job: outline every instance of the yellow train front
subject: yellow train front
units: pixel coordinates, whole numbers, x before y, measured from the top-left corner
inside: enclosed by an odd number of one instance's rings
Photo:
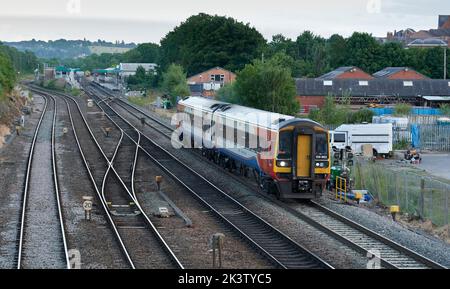
[[[266,180],[273,183],[269,184],[263,184],[266,188],[275,193],[281,198],[296,199],[311,199],[319,197],[322,193],[326,186],[327,179],[330,173],[330,162],[329,133],[324,127],[317,123],[308,119],[297,119],[295,118],[281,123],[278,131],[276,148],[273,157],[273,161],[265,160],[259,157],[260,165],[263,170],[271,178]]]

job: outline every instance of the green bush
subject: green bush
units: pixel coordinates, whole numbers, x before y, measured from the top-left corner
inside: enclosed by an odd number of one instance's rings
[[[440,110],[442,114],[442,115],[446,116],[450,116],[450,105],[448,104],[441,104],[440,106]]]
[[[411,112],[412,106],[409,104],[403,103],[399,103],[395,105],[394,110],[394,115],[397,116],[406,116],[410,114]]]

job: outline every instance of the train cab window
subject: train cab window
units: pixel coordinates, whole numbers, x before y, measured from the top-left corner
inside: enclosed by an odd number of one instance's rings
[[[337,143],[345,143],[345,134],[343,133],[336,133],[332,136],[334,136],[334,142]]]
[[[317,134],[316,137],[316,141],[315,150],[317,155],[327,155],[328,153],[328,147],[327,138],[326,134]]]
[[[292,157],[292,132],[290,131],[281,131],[279,135],[279,142],[278,155],[278,159],[291,159]]]

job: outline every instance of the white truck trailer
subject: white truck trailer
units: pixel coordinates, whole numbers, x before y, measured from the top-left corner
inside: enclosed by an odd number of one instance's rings
[[[353,152],[357,154],[362,152],[362,145],[368,144],[372,145],[374,155],[391,156],[393,149],[393,132],[392,123],[381,123],[379,124],[344,124],[338,127],[334,131],[330,131],[330,142],[332,148],[343,149],[348,146],[352,148]]]

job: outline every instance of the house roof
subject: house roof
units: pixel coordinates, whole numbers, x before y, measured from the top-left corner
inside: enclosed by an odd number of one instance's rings
[[[411,47],[417,46],[422,47],[428,46],[430,47],[441,46],[447,46],[447,43],[444,41],[440,39],[434,38],[429,38],[425,39],[417,39],[413,41],[406,46]]]
[[[406,97],[433,96],[450,96],[450,80],[427,79],[421,80],[396,80],[381,78],[374,78],[376,79],[362,81],[353,79],[335,79],[325,84],[323,79],[296,79],[297,96],[325,96],[329,94],[337,96],[348,94],[351,96],[395,96]]]
[[[423,76],[424,78],[428,78],[427,77],[412,69],[408,67],[387,67],[373,74],[374,77],[379,78],[387,78],[396,73],[404,71],[413,71],[418,74]]]
[[[120,63],[119,66],[120,71],[127,72],[135,72],[139,66],[142,66],[146,71],[153,70],[157,67],[157,64],[153,63]]]
[[[357,67],[351,66],[343,66],[345,67],[340,67],[317,78],[320,79],[334,79],[346,72],[348,72],[352,70],[353,69],[357,69]]]

